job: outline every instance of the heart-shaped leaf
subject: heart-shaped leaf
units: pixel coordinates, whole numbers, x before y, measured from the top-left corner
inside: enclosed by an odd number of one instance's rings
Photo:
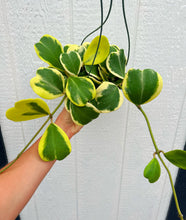
[[[164,155],[167,159],[168,160],[173,164],[178,167],[182,169],[186,170],[186,151],[182,150],[174,150],[164,153]]]
[[[97,103],[96,107],[100,112],[105,113],[117,110],[119,108],[120,108],[123,102],[123,96],[122,92],[118,88],[116,85],[110,82],[104,82],[97,88],[96,92],[96,96],[95,99]]]
[[[82,64],[80,55],[75,51],[71,51],[67,53],[63,53],[60,55],[60,59],[62,66],[63,64],[63,67],[67,72],[68,73],[71,75],[78,75],[80,71]]]
[[[126,62],[126,58],[124,54],[124,50],[122,49],[118,50],[120,51],[110,53],[110,54],[107,59],[106,62],[107,69],[108,69],[111,74],[121,79],[123,79],[125,75],[125,68]]]
[[[85,106],[85,105],[88,101],[93,99],[96,95],[96,90],[93,82],[89,79],[85,77],[82,77],[70,76],[67,81],[66,92],[67,97],[71,100],[70,101],[76,105],[81,106]]]
[[[39,143],[38,147],[38,151],[41,159],[45,161],[62,160],[71,153],[71,146],[70,141],[67,135],[66,134],[60,127],[53,123],[51,123],[47,128],[44,133]]]
[[[63,75],[57,70],[53,68],[46,68],[42,67],[38,69],[36,73],[36,77],[35,77],[30,80],[30,84],[34,92],[41,97],[47,99],[53,99],[62,96],[64,92],[65,86],[65,79]]]
[[[76,124],[81,125],[85,125],[92,121],[92,120],[97,118],[99,116],[99,112],[97,110],[91,103],[87,103],[85,106],[81,107],[74,105],[71,101],[70,106],[70,112],[72,119]]]
[[[104,36],[102,34],[101,38],[98,51],[94,62],[94,65],[101,63],[106,59],[109,54],[109,52],[110,48],[108,39]],[[88,47],[84,54],[83,61],[84,65],[92,65],[97,49],[99,41],[100,36],[98,36],[94,38]]]
[[[161,173],[161,169],[158,161],[156,158],[153,158],[148,164],[145,168],[144,171],[144,177],[148,179],[150,183],[152,183],[156,182],[159,178]]]
[[[133,103],[137,105],[140,105],[149,102],[158,96],[161,91],[163,84],[162,77],[158,73],[151,69],[146,69],[142,70],[136,69],[130,69],[126,75],[125,75],[122,87],[123,92],[126,98]]]
[[[109,56],[108,55],[107,59],[106,59],[101,63],[99,65],[104,72],[108,72],[107,65],[106,67],[106,62]],[[119,48],[115,45],[110,45],[110,49],[109,54],[113,52],[115,52],[119,51]]]
[[[50,35],[44,35],[40,40],[39,42],[35,44],[35,50],[40,59],[47,63],[51,66],[56,68],[60,70],[63,70],[63,68],[60,62],[59,57],[62,52],[63,54],[63,49],[61,44],[57,39]]]
[[[34,99],[29,99],[21,100],[15,103],[15,106],[7,110],[6,115],[7,118],[15,122],[22,121],[30,120],[42,117],[50,114],[50,111],[48,105],[42,100],[38,98]]]

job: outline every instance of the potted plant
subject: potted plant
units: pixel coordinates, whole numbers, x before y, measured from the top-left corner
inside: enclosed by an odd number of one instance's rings
[[[68,44],[63,47],[59,41],[54,37],[49,35],[44,35],[39,42],[35,44],[35,49],[38,56],[50,66],[46,67],[41,67],[37,70],[36,74],[30,81],[30,85],[35,93],[42,98],[19,100],[13,107],[7,110],[6,115],[8,119],[15,121],[23,121],[30,120],[42,117],[47,117],[46,121],[44,122],[30,141],[12,162],[5,168],[0,171],[1,174],[12,165],[30,145],[46,124],[49,123],[39,143],[38,150],[41,159],[45,161],[62,160],[71,153],[71,145],[66,133],[53,122],[53,116],[64,102],[66,109],[70,114],[73,121],[79,125],[85,125],[98,118],[101,113],[108,113],[116,110],[120,108],[123,102],[124,97],[135,105],[143,115],[146,121],[154,147],[154,153],[144,170],[144,176],[151,183],[156,182],[159,178],[161,173],[160,162],[167,171],[174,197],[178,213],[180,219],[183,220],[183,216],[180,210],[179,205],[170,172],[164,161],[166,159],[179,168],[186,169],[186,152],[181,150],[176,150],[167,152],[163,152],[157,145],[153,135],[149,120],[142,107],[142,105],[149,102],[158,96],[161,91],[163,85],[163,81],[161,75],[152,69],[130,69],[126,71],[126,65],[128,61],[123,50],[116,45],[110,45],[109,40],[101,34],[94,38],[91,43],[85,42],[80,45]],[[60,99],[59,103],[53,111],[50,110],[47,104],[43,99],[56,99]]]

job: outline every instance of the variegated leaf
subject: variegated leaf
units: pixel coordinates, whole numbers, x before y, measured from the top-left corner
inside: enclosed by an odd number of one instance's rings
[[[85,65],[85,69],[87,73],[87,75],[88,73],[90,77],[91,76],[97,79],[97,80],[101,80],[101,78],[99,74],[98,67],[98,65]]]
[[[70,101],[76,105],[81,106],[85,106],[88,101],[93,99],[96,95],[96,90],[93,82],[89,79],[85,77],[81,77],[72,76],[67,79],[66,93],[67,97],[71,100]]]
[[[36,73],[36,76],[30,80],[30,84],[34,92],[41,97],[47,99],[53,99],[61,96],[64,94],[65,86],[65,79],[63,75],[57,70],[53,68],[46,68],[42,67],[38,69]]]
[[[45,161],[62,160],[71,153],[71,146],[70,141],[67,135],[66,134],[60,127],[53,123],[51,123],[47,128],[44,133],[39,143],[38,148],[38,152],[40,156],[41,159]]]
[[[109,58],[107,56],[107,59],[106,59],[101,63],[99,65],[101,69],[105,72],[109,72],[108,71],[106,64],[106,60]],[[119,48],[115,45],[110,45],[110,47],[109,54],[113,52],[115,52],[119,51]]]
[[[69,99],[67,97],[65,100],[65,108],[69,113],[70,111],[70,103],[71,103]]]
[[[80,107],[76,105],[74,105],[71,101],[70,106],[70,112],[72,119],[76,124],[81,125],[85,125],[87,124],[98,117],[99,116],[99,112],[98,112],[97,108],[93,107],[95,106],[90,103],[87,103],[85,106],[81,107]]]
[[[115,52],[111,52],[106,61],[106,64],[107,68],[111,74],[121,79],[123,79],[125,75],[125,68],[126,62],[126,58],[124,54],[124,50],[122,49],[118,50],[120,51]]]
[[[63,68],[60,62],[59,57],[62,52],[63,54],[63,49],[61,44],[57,39],[50,35],[44,35],[40,40],[39,42],[35,44],[35,50],[40,59],[47,63],[51,66],[56,68],[60,70],[63,70]]]
[[[101,38],[98,51],[94,62],[94,65],[101,63],[106,59],[109,53],[109,50],[110,48],[108,39],[104,36],[101,36]],[[83,61],[84,65],[92,65],[96,52],[98,46],[99,40],[100,37],[98,36],[94,38],[88,47],[84,54]]]
[[[163,85],[163,81],[161,75],[151,69],[146,69],[142,70],[136,69],[130,69],[127,74],[126,74],[122,85],[122,89],[125,96],[128,100],[137,105],[139,105],[144,104],[149,102],[158,96],[162,89]]]
[[[110,82],[104,82],[97,88],[96,92],[96,96],[95,99],[97,103],[96,107],[100,112],[105,113],[117,110],[119,108],[120,108],[123,102],[123,96],[122,92],[118,88],[116,85]]]
[[[71,51],[76,51],[80,56],[82,61],[83,61],[83,57],[86,49],[83,45],[80,46],[75,44],[71,44],[71,46],[70,44],[67,50],[67,54],[68,53]]]
[[[50,111],[48,105],[42,100],[38,98],[34,99],[29,99],[21,100],[15,103],[15,106],[7,110],[6,115],[7,118],[11,120],[16,122],[21,121],[31,120],[34,119],[49,115],[50,113]]]
[[[67,53],[62,53],[60,56],[60,61],[63,67],[66,71],[69,74],[73,76],[78,75],[80,71],[82,64],[80,54],[79,56],[78,52],[74,51],[71,51]]]

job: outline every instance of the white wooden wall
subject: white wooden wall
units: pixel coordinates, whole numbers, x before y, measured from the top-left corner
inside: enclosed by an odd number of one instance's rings
[[[115,112],[102,115],[95,121],[84,127],[82,131],[72,139],[72,154],[62,162],[57,162],[21,214],[22,220],[121,220],[125,219],[130,220],[136,219],[143,220],[165,220],[171,194],[169,182],[163,168],[161,179],[152,185],[143,176],[143,169],[151,158],[154,151],[143,117],[134,106],[126,100],[121,108]],[[100,24],[100,12],[99,1],[67,0],[0,0],[0,109],[0,121],[9,160],[13,159],[33,135],[42,122],[37,119],[31,122],[17,123],[12,122],[5,118],[5,111],[14,105],[16,101],[25,98],[37,97],[29,86],[29,80],[34,76],[38,67],[46,65],[36,56],[33,45],[45,34],[51,34],[60,40],[62,44],[73,43],[79,44],[84,36]],[[144,109],[150,118],[155,137],[160,148],[165,151],[177,148],[183,148],[186,135],[186,12],[186,0],[126,0],[126,10],[131,37],[131,55],[128,68],[153,68],[162,75],[164,82],[164,87],[159,97],[151,103],[144,105]],[[120,0],[114,0],[112,13],[108,22],[104,27],[104,33],[109,39],[111,44],[116,44],[127,51],[127,43],[126,32],[124,27]],[[104,0],[105,16],[108,10],[109,0]],[[60,100],[54,100],[50,106],[52,110]],[[175,178],[177,169],[169,165]]]

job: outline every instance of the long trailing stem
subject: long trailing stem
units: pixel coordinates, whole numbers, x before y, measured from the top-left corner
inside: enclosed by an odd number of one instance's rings
[[[140,110],[144,117],[146,121],[150,135],[157,155],[168,174],[171,186],[173,193],[174,198],[177,210],[179,218],[181,219],[179,220],[184,220],[183,215],[181,212],[178,201],[176,193],[173,182],[171,174],[168,168],[163,160],[163,159],[160,154],[161,151],[159,149],[155,141],[153,133],[151,127],[150,123],[147,116],[141,107],[142,106],[138,106],[136,107]]]
[[[2,173],[14,164],[18,159],[25,151],[30,145],[38,135],[44,127],[53,116],[59,108],[63,103],[66,97],[66,94],[54,110],[48,117],[47,119],[42,125],[31,139],[22,150],[13,161],[9,163],[6,167],[1,170],[0,169],[0,174]]]

